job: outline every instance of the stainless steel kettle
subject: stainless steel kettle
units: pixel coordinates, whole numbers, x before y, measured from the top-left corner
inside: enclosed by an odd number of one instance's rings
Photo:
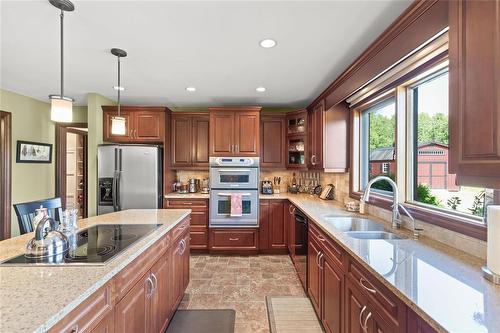
[[[27,243],[25,256],[28,258],[42,258],[59,256],[67,252],[69,248],[69,242],[67,237],[61,232],[57,230],[57,223],[52,217],[46,217],[36,225],[35,236]],[[44,237],[44,228],[48,221],[50,225],[48,233]]]

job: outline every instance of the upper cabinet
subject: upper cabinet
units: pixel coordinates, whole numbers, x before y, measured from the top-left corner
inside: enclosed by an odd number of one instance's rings
[[[350,145],[349,136],[350,110],[346,102],[342,102],[337,105],[330,108],[324,114],[324,132],[323,136],[324,152],[322,165],[325,172],[347,172],[349,168]]]
[[[172,166],[178,168],[207,168],[209,160],[208,149],[209,151],[209,115],[201,113],[173,113],[171,117],[171,155]]]
[[[160,107],[145,107],[123,106],[122,105],[120,115],[125,118],[126,124],[126,131],[124,135],[116,135],[111,133],[111,121],[112,117],[117,115],[117,106],[103,106],[103,140],[107,142],[130,143],[136,143],[163,142],[165,129],[165,114],[166,108]]]
[[[293,112],[287,113],[287,123],[286,156],[287,160],[286,164],[287,168],[307,168],[308,146],[307,148],[308,126],[308,114],[306,109]]]
[[[261,154],[260,165],[264,168],[286,168],[286,151],[285,147],[286,137],[286,114],[262,114],[261,116],[261,126],[260,130],[261,136]]]
[[[308,131],[309,147],[307,163],[309,169],[316,169],[323,170],[323,154],[324,124],[325,108],[325,104],[324,100],[322,100],[312,107],[312,109],[308,113],[308,117],[309,121],[308,126]]]
[[[258,157],[260,152],[260,107],[214,107],[210,109],[210,156],[243,156]]]
[[[500,188],[500,53],[500,1],[473,1],[457,0],[449,2],[449,48],[450,70],[449,74],[450,136],[450,173],[456,173],[458,183],[464,185],[482,186],[493,188]]]

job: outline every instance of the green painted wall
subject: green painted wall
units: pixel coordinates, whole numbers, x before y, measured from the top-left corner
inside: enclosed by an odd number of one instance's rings
[[[12,113],[12,204],[16,203],[36,200],[53,197],[55,192],[55,147],[53,147],[52,156],[52,163],[48,164],[40,164],[16,163],[15,156],[17,140],[32,141],[55,144],[55,123],[50,120],[50,104],[12,92],[0,89],[0,110]],[[73,110],[73,116],[76,122],[85,122],[87,114],[86,107],[75,107]],[[12,236],[19,235],[18,221],[12,208],[11,226]]]
[[[97,146],[103,143],[103,114],[101,106],[106,105],[115,105],[115,102],[103,96],[96,93],[90,93],[87,95],[88,137],[88,217],[96,215],[97,209]]]

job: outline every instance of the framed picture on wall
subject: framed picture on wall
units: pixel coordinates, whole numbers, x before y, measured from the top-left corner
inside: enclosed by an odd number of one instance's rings
[[[52,144],[43,143],[17,140],[16,163],[52,163]]]

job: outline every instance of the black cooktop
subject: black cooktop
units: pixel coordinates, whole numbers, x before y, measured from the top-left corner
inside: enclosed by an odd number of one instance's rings
[[[93,226],[78,232],[74,237],[71,248],[67,253],[58,256],[36,259],[26,258],[23,254],[1,263],[3,265],[36,265],[69,264],[92,265],[98,265],[103,264],[137,241],[158,228],[162,224],[103,224]]]

